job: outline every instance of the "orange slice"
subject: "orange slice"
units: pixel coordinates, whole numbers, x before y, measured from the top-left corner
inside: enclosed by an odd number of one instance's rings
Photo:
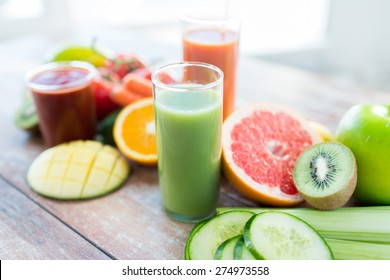
[[[157,157],[156,138],[154,117],[153,98],[143,98],[123,108],[115,121],[113,133],[115,141],[119,150],[128,158],[138,163],[146,165],[157,165]]]

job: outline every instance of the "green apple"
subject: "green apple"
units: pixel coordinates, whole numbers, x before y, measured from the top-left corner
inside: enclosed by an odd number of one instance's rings
[[[76,60],[85,61],[90,63],[96,67],[102,67],[107,65],[107,60],[115,56],[115,53],[109,48],[104,45],[93,40],[90,44],[86,44],[81,42],[77,43],[65,42],[52,47],[46,52],[45,57],[45,61],[51,62],[55,61],[69,61]]]
[[[91,48],[82,46],[68,46],[56,52],[53,51],[53,55],[50,60],[51,61],[65,61],[76,60],[85,61],[90,63],[96,67],[100,67],[105,65],[106,61],[106,58],[95,50]]]
[[[357,186],[354,195],[357,200],[365,204],[372,205],[390,205],[390,106],[382,105],[356,105],[347,111],[340,121],[336,131],[336,139],[350,148],[356,157],[358,174]]]

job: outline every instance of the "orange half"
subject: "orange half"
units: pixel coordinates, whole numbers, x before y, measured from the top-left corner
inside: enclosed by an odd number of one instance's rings
[[[153,102],[153,98],[143,98],[123,108],[116,119],[113,132],[115,141],[119,150],[128,158],[138,163],[146,165],[157,165],[157,157],[156,138],[154,114]]]

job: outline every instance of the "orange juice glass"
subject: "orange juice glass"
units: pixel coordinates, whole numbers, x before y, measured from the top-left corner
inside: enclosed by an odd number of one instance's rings
[[[183,56],[184,61],[205,62],[216,66],[224,72],[224,81],[223,120],[234,110],[236,83],[237,64],[239,49],[239,42],[240,20],[236,18],[232,19],[204,18],[185,16],[182,20]]]

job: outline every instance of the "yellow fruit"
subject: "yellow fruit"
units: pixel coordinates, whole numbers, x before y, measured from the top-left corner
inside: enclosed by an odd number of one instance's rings
[[[59,145],[44,151],[34,160],[29,169],[27,176],[28,182],[31,188],[38,193],[52,198],[61,199],[79,199],[90,198],[103,195],[112,191],[119,187],[126,179],[130,171],[130,167],[124,157],[114,148],[95,141],[83,141],[79,140]]]
[[[322,140],[326,142],[329,141],[335,141],[335,138],[329,128],[324,125],[317,122],[311,121],[309,121],[309,124],[316,132],[322,139]]]
[[[153,99],[151,98],[143,98],[125,107],[119,114],[115,122],[113,132],[115,141],[117,146],[122,153],[130,159],[138,163],[146,165],[157,165],[157,155],[156,138],[154,118]]]

